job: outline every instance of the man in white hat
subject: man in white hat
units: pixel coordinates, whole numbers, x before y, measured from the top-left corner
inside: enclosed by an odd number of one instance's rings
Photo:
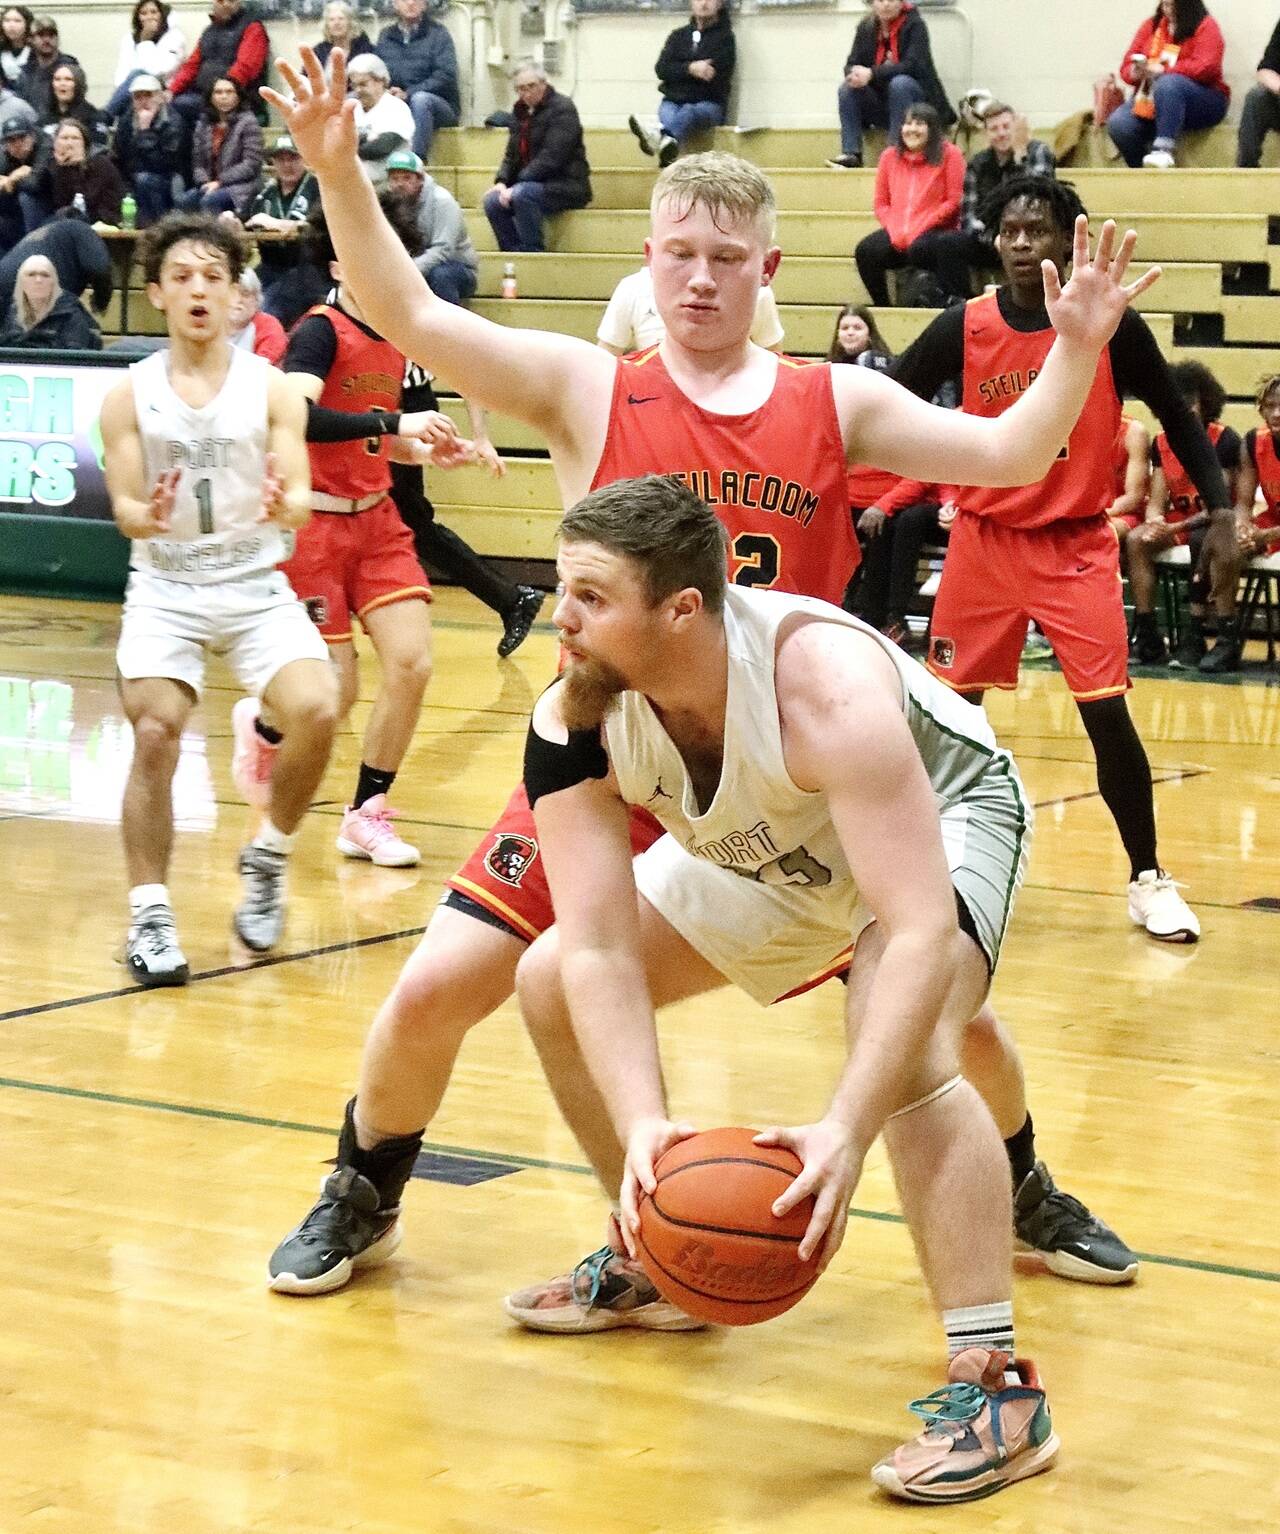
[[[161,81],[154,75],[142,73],[134,77],[129,87],[130,106],[117,123],[113,154],[122,175],[132,189],[137,203],[137,225],[146,228],[168,212],[174,205],[174,181],[182,163],[182,125],[177,115],[166,101]]]

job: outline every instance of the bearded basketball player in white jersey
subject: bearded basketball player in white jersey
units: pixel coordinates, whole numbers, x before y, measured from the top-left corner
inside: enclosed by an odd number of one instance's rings
[[[571,1027],[590,1074],[575,1090],[597,1092],[626,1151],[619,1223],[633,1258],[640,1191],[655,1192],[654,1162],[693,1129],[668,1113],[660,1063],[654,1009],[734,983],[767,1007],[854,944],[847,993],[848,1058],[826,1110],[813,1124],[765,1131],[756,1142],[793,1149],[804,1168],[773,1206],[779,1216],[812,1195],[815,1207],[798,1252],[826,1266],[840,1246],[865,1155],[882,1132],[905,1214],[947,1336],[950,1382],[929,1397],[928,1429],[875,1466],[875,1483],[900,1498],[938,1503],[981,1497],[1050,1467],[1059,1448],[1035,1366],[1014,1354],[1008,1178],[999,1134],[979,1095],[960,1073],[960,1036],[985,999],[1025,863],[1032,813],[1014,764],[983,719],[889,641],[826,602],[726,584],[725,535],[714,513],[671,476],[648,476],[595,489],[563,518],[558,563],[562,593],[555,614],[569,666],[536,704],[525,750],[525,781],[554,902],[555,925],[533,943],[518,965],[517,986],[525,1019],[544,1059]],[[668,833],[633,860],[626,805],[647,804]]]
[[[184,728],[201,693],[207,651],[222,655],[282,736],[266,820],[238,860],[244,897],[234,916],[234,930],[251,951],[268,951],[283,934],[286,857],[328,761],[337,715],[337,689],[323,640],[277,566],[292,552],[293,533],[311,514],[305,400],[282,373],[227,341],[228,314],[244,261],[238,235],[208,216],[175,214],[150,229],[144,256],[148,298],[166,317],[170,346],[131,366],[128,377],[105,397],[101,419],[107,485],[117,526],[133,543],[117,661],[120,693],[136,742],[121,813],[131,908],[125,959],[134,978],[145,987],[185,984],[189,975],[166,882],[173,841],[172,783]]]

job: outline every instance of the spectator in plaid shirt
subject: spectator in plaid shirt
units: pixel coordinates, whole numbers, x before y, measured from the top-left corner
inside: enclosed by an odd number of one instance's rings
[[[972,157],[967,167],[962,198],[960,231],[935,237],[930,264],[950,303],[970,297],[970,270],[1000,266],[993,239],[982,222],[978,211],[987,199],[1006,179],[1028,173],[1052,178],[1057,167],[1054,154],[1045,142],[1029,138],[1026,120],[1005,103],[993,102],[982,115],[990,146]]]

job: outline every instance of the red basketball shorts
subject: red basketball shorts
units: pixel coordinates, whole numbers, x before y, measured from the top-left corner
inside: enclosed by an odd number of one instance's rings
[[[353,615],[363,620],[373,609],[406,599],[432,600],[428,581],[416,554],[412,536],[389,496],[367,510],[351,514],[319,512],[298,532],[294,555],[281,567],[328,644],[348,642],[352,639]]]
[[[961,512],[954,523],[931,624],[928,670],[959,693],[1015,688],[1028,621],[1037,621],[1052,647],[1072,694],[1079,702],[1123,694],[1128,690],[1127,630],[1122,603],[1118,540],[1104,515],[1027,529],[1006,527],[993,520]]]

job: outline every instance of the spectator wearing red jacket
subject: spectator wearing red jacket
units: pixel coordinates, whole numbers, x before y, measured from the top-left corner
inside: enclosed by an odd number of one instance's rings
[[[1231,92],[1222,75],[1224,44],[1221,30],[1201,0],[1160,0],[1153,15],[1141,24],[1131,42],[1119,72],[1122,79],[1135,88],[1135,94],[1109,117],[1106,128],[1129,167],[1173,168],[1175,144],[1182,131],[1215,127],[1226,115]]]
[[[213,84],[220,78],[230,79],[238,86],[245,105],[257,116],[259,108],[259,87],[266,81],[270,41],[264,25],[240,0],[212,0],[209,25],[201,35],[196,46],[170,78],[168,89],[173,105],[190,129],[200,116]]]
[[[261,311],[262,287],[256,272],[247,267],[241,274],[229,314],[229,338],[233,346],[251,351],[274,365],[279,365],[287,349],[287,336],[280,320]]]
[[[874,208],[881,227],[859,242],[855,251],[856,266],[874,305],[889,305],[887,271],[907,267],[934,268],[937,236],[958,228],[966,165],[957,146],[944,139],[939,115],[930,105],[918,103],[909,109],[900,131],[898,144],[885,150],[879,159],[875,188]]]

